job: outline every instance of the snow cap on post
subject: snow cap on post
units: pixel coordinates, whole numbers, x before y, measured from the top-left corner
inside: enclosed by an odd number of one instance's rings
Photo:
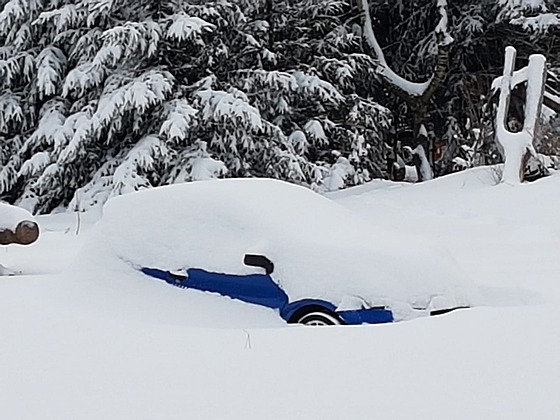
[[[540,54],[536,54],[529,57],[527,90],[526,97],[525,118],[524,129],[533,134],[540,115],[543,99],[546,78],[547,74],[546,69],[546,58]]]
[[[537,121],[541,111],[546,79],[546,58],[541,55],[532,55],[529,60],[529,66],[514,72],[516,53],[515,47],[508,46],[505,51],[504,71],[502,77],[496,79],[493,84],[493,89],[500,89],[498,109],[496,116],[496,141],[502,146],[505,160],[501,183],[518,184],[523,181],[524,167],[527,156],[535,154],[533,143]],[[519,132],[511,132],[507,126],[509,109],[512,90],[518,85],[527,82],[526,100],[523,129]]]

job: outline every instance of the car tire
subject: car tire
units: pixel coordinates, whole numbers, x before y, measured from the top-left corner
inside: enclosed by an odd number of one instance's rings
[[[335,313],[331,312],[323,311],[319,311],[315,310],[304,314],[296,319],[295,322],[301,324],[308,326],[323,326],[342,325],[343,323],[339,317]]]

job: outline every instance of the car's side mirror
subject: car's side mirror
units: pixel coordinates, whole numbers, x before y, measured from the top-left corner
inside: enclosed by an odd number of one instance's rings
[[[274,265],[272,261],[266,257],[262,255],[252,254],[245,254],[243,261],[245,265],[255,267],[259,267],[264,269],[267,275],[271,274],[274,269]]]

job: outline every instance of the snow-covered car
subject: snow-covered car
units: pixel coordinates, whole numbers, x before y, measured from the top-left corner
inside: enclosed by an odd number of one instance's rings
[[[116,255],[144,273],[180,287],[212,292],[276,309],[285,321],[308,324],[375,323],[406,319],[420,315],[435,314],[471,305],[471,287],[447,256],[438,251],[430,244],[374,226],[338,204],[306,188],[271,179],[235,179],[204,181],[145,190],[112,199],[106,204],[100,231]]]
[[[234,275],[230,274],[210,272],[200,269],[190,268],[180,272],[174,272],[145,267],[140,270],[145,274],[161,279],[170,284],[178,287],[216,293],[246,302],[271,308],[277,310],[280,316],[288,323],[299,323],[307,325],[330,325],[370,323],[372,324],[393,322],[392,311],[384,307],[368,307],[366,302],[361,302],[360,309],[346,310],[338,310],[334,304],[325,300],[309,298],[291,302],[288,296],[271,277],[275,265],[265,255],[245,254],[244,263],[249,266],[265,269],[265,274]]]

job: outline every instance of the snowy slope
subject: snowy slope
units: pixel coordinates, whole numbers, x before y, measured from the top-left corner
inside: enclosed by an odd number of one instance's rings
[[[560,388],[560,279],[560,218],[556,217],[560,202],[560,176],[556,175],[537,182],[516,187],[494,185],[493,170],[482,168],[417,185],[380,182],[334,194],[332,198],[363,217],[398,231],[434,241],[447,248],[465,272],[482,287],[486,306],[455,312],[445,316],[377,326],[319,328],[285,327],[272,311],[207,294],[182,290],[142,277],[98,250],[96,260],[69,263],[89,233],[90,222],[84,219],[77,236],[75,214],[39,217],[43,233],[38,243],[28,247],[11,246],[0,250],[0,263],[31,275],[0,278],[0,419],[184,419],[341,418],[496,419],[558,419],[560,400],[555,396]],[[111,277],[99,278],[99,265],[105,261]]]
[[[560,188],[560,174],[519,186],[497,185],[499,178],[495,168],[476,168],[469,171],[438,179],[428,183],[413,185],[379,181],[369,185],[333,194],[331,198],[373,220],[383,220],[384,225],[423,237],[431,238],[450,251],[461,265],[463,270],[476,278],[478,283],[489,288],[502,287],[511,291],[508,297],[505,289],[495,297],[505,302],[509,299],[534,301],[539,299],[560,298],[560,282],[556,281],[558,264],[557,248],[560,237],[559,200],[556,193]]]

